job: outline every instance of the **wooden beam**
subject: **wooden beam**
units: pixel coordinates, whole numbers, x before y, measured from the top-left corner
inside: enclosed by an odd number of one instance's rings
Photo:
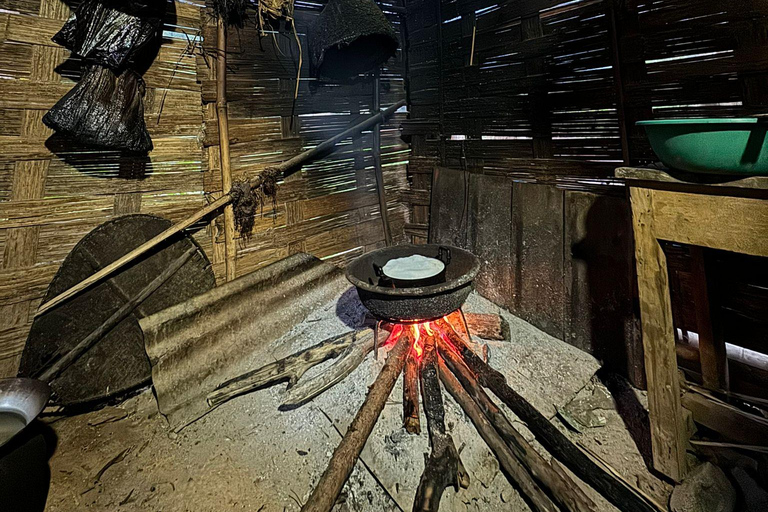
[[[721,434],[727,439],[744,444],[765,446],[768,438],[768,419],[763,418],[743,411],[734,406],[714,398],[706,396],[698,392],[693,391],[683,394],[682,405],[692,413],[694,421]]]
[[[686,472],[685,451],[688,439],[681,408],[671,304],[666,257],[656,237],[655,207],[652,190],[631,188],[630,192],[633,214],[635,245],[646,374],[647,378],[653,460],[654,468],[675,481],[681,481]]]
[[[690,246],[689,251],[691,259],[693,305],[696,317],[696,329],[698,334],[700,359],[702,378],[704,387],[714,390],[728,390],[728,365],[725,342],[722,336],[717,336],[713,326],[708,290],[704,254],[703,248],[696,246]]]

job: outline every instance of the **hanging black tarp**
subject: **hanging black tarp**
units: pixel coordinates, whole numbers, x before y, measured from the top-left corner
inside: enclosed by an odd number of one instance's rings
[[[144,121],[143,99],[145,92],[144,80],[132,70],[126,70],[117,75],[110,69],[96,65],[86,67],[83,78],[42,118],[45,124],[56,131],[84,144],[119,150],[125,150],[138,153],[148,153],[153,146]]]
[[[330,0],[320,15],[310,35],[310,51],[313,70],[318,78],[341,79],[351,78],[374,69],[396,54],[398,43],[397,34],[385,15],[373,0]]]
[[[122,70],[129,61],[133,60],[153,41],[158,42],[166,3],[164,0],[138,0],[134,1],[124,0],[86,0],[76,10],[58,33],[53,37],[53,41],[65,47],[74,53],[88,60],[115,70]]]

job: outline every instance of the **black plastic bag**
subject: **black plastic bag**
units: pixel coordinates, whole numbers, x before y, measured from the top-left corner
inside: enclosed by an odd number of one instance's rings
[[[58,33],[53,37],[53,41],[65,47],[74,53],[88,60],[115,70],[121,70],[131,61],[135,60],[152,41],[159,45],[162,18],[166,4],[165,0],[146,1],[86,0],[76,10]]]
[[[86,69],[81,80],[42,118],[45,124],[58,132],[84,144],[119,150],[125,150],[138,153],[148,153],[152,148],[152,142],[144,120],[143,97],[145,93],[145,84],[141,77],[132,70],[127,70],[117,75],[109,69],[98,65],[92,65]]]

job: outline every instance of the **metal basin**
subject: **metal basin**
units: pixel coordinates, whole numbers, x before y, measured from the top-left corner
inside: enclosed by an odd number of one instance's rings
[[[45,383],[36,379],[18,378],[0,379],[0,446],[2,446],[21,431],[39,415],[47,404],[51,392],[49,386]]]
[[[410,322],[436,319],[444,316],[460,308],[473,288],[473,281],[479,270],[480,263],[476,256],[465,250],[451,246],[430,244],[422,245],[405,244],[373,251],[354,260],[347,266],[346,273],[347,278],[356,288],[362,302],[375,317],[396,322]],[[431,257],[438,255],[441,247],[449,249],[451,254],[450,262],[446,265],[444,282],[427,286],[402,288],[381,286],[375,268],[384,266],[389,259],[405,257],[416,254]]]
[[[768,175],[768,122],[755,118],[677,119],[641,121],[636,124],[644,127],[653,149],[661,161],[669,168],[694,173],[741,175]]]

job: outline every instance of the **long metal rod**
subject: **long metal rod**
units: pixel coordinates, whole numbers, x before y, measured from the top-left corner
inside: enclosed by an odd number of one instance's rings
[[[381,136],[380,125],[378,124],[372,129],[372,152],[373,164],[377,186],[378,199],[386,245],[388,247],[392,245],[392,239],[389,221],[385,188],[381,159]],[[380,69],[376,69],[373,82],[373,109],[376,113],[380,110]]]
[[[225,194],[221,198],[199,210],[178,223],[172,226],[122,257],[45,303],[38,309],[36,316],[40,315],[98,282],[176,234],[191,226],[205,217],[217,211],[232,201],[231,195]],[[349,137],[354,136],[386,120],[400,108],[406,104],[405,100],[401,100],[383,111],[370,117],[354,126],[327,140],[314,148],[306,151],[277,166],[274,170],[285,174],[307,162],[323,156],[334,148],[337,143]],[[251,188],[260,186],[263,180],[258,177],[250,181]]]

